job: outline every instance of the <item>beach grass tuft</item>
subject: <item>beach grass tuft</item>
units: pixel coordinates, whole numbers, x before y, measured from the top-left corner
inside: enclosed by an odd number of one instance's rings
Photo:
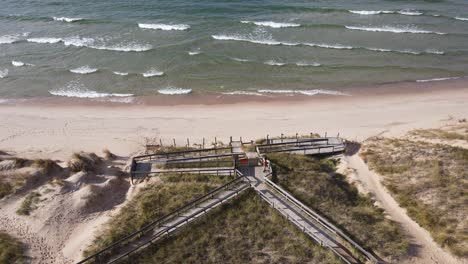
[[[101,163],[102,161],[103,160],[94,153],[77,152],[73,154],[71,159],[68,162],[68,166],[72,172],[77,172],[84,171],[89,172],[96,171],[98,167]]]
[[[23,252],[23,247],[22,243],[18,241],[18,240],[4,232],[0,232],[0,263],[17,264],[23,263],[25,259]]]
[[[19,215],[30,215],[30,214],[33,210],[37,209],[37,203],[39,203],[41,194],[37,192],[30,192],[24,199],[19,208],[17,209],[16,213]]]

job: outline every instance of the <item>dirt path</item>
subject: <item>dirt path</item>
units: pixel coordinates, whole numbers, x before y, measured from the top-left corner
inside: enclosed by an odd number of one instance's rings
[[[380,207],[382,207],[392,219],[400,223],[406,232],[410,237],[410,248],[409,257],[402,263],[431,264],[429,263],[446,264],[455,264],[468,263],[468,261],[455,258],[435,243],[428,232],[411,219],[406,213],[406,209],[402,209],[381,183],[380,176],[370,170],[361,158],[356,154],[352,156],[344,156],[341,168],[343,170],[348,170],[349,176],[352,180],[356,181],[359,190],[368,193],[372,194]]]

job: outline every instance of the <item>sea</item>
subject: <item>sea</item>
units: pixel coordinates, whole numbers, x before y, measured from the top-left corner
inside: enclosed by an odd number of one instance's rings
[[[313,96],[321,94],[335,96],[352,95],[352,87],[364,86],[369,87],[398,82],[435,82],[466,77],[468,73],[468,0],[212,0],[134,0],[130,1],[112,0],[2,0],[0,6],[0,98],[66,97],[87,98],[125,98],[141,96],[184,96],[209,94],[262,96],[277,95],[292,95]]]

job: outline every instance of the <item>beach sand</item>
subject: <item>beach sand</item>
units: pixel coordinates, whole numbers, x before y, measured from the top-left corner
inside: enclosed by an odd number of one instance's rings
[[[130,104],[90,103],[86,100],[49,99],[36,102],[20,101],[12,105],[5,104],[0,106],[0,149],[13,152],[17,155],[32,158],[67,159],[75,151],[86,151],[99,152],[106,147],[121,156],[129,156],[143,149],[146,142],[155,143],[172,144],[174,138],[178,144],[186,144],[188,137],[191,143],[201,143],[205,137],[207,144],[215,139],[227,143],[230,136],[248,141],[268,135],[277,137],[281,134],[307,134],[312,132],[334,136],[339,133],[342,137],[352,140],[362,140],[375,135],[399,136],[414,128],[427,128],[440,126],[445,122],[468,117],[468,84],[464,82],[449,86],[445,84],[437,84],[437,89],[400,89],[399,93],[391,89],[380,89],[370,95],[355,93],[351,96],[299,97],[282,97],[285,99],[234,101],[217,100],[217,104],[200,102],[188,104],[183,103],[172,105],[165,105],[142,103]]]

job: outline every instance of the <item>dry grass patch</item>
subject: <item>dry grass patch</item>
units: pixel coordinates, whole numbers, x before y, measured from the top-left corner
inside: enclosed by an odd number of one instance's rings
[[[106,160],[115,160],[117,157],[118,156],[114,154],[108,149],[104,149],[103,152],[104,156]]]
[[[332,252],[319,246],[301,232],[274,209],[267,205],[251,188],[234,200],[215,209],[203,217],[184,228],[178,233],[164,240],[159,241],[136,256],[132,256],[131,263],[242,263],[342,263]]]
[[[37,192],[31,192],[26,196],[20,206],[17,210],[16,213],[19,215],[30,215],[30,214],[33,210],[37,209],[37,205],[41,200],[40,201],[41,194]]]
[[[185,175],[163,175],[158,182],[142,189],[109,223],[108,227],[94,239],[92,246],[85,251],[83,255],[90,255],[102,248],[109,245],[123,237],[140,229],[145,225],[170,212],[192,200],[203,195],[233,178],[227,177],[221,177],[202,175],[194,175],[189,174]]]
[[[383,210],[375,206],[373,201],[370,197],[361,195],[355,187],[347,182],[345,176],[335,173],[338,160],[320,159],[301,155],[289,154],[272,154],[267,156],[273,162],[273,169],[275,173],[273,179],[300,200],[334,223],[365,248],[375,251],[382,256],[396,259],[406,254],[409,247],[409,242],[398,225],[385,217]]]
[[[409,216],[430,232],[435,241],[442,246],[448,248],[453,254],[463,257],[468,257],[468,213],[466,209],[468,205],[468,150],[447,145],[418,142],[403,139],[373,138],[364,144],[361,155],[371,168],[383,176],[385,186],[393,193],[401,206],[406,208]],[[432,129],[423,133],[434,133]],[[438,133],[437,137],[442,136]]]
[[[97,170],[102,161],[103,160],[94,153],[78,152],[73,154],[71,159],[68,162],[68,166],[72,172],[81,172],[79,171],[93,172]]]
[[[20,242],[14,238],[7,234],[3,232],[0,232],[0,263],[11,264],[17,264],[24,263],[25,258],[23,254],[23,248],[21,242]]]

